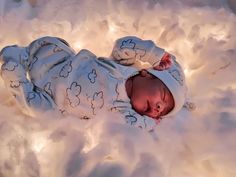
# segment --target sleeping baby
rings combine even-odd
[[[51,110],[56,111],[65,116],[70,115],[83,119],[92,119],[102,111],[113,112],[120,114],[124,119],[126,123],[151,131],[161,119],[172,116],[178,112],[183,107],[186,96],[186,87],[184,74],[181,67],[173,55],[156,46],[154,42],[150,40],[145,40],[132,36],[129,36],[118,39],[115,43],[113,50],[109,58],[98,57],[89,51],[84,49],[76,53],[65,40],[55,37],[43,37],[36,40],[26,47],[20,47],[16,45],[4,47],[0,53],[1,69],[1,75],[6,87],[12,94],[15,98],[24,112],[31,115],[39,112],[43,112]],[[137,64],[141,62],[149,65]]]

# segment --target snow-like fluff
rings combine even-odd
[[[90,50],[98,56],[109,56],[115,39],[127,35],[135,35],[145,39],[151,39],[161,47],[174,54],[184,67],[187,79],[189,100],[195,103],[197,109],[192,112],[184,109],[175,117],[162,121],[157,128],[155,135],[125,125],[120,117],[104,113],[91,121],[80,120],[74,117],[61,118],[51,113],[44,113],[34,118],[22,114],[1,81],[0,98],[0,176],[9,177],[15,176],[34,177],[40,176],[45,177],[53,176],[62,177],[145,177],[211,177],[234,177],[236,173],[235,169],[236,161],[235,143],[236,131],[236,83],[235,79],[236,59],[236,5],[234,0],[131,0],[107,0],[101,1],[85,0],[0,0],[0,48],[11,44],[27,45],[36,38],[47,35],[58,36],[67,40],[76,51],[85,48]]]

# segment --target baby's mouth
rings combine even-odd
[[[159,114],[155,112],[156,113],[151,113],[151,108],[150,103],[147,99],[145,110],[144,108],[143,114],[153,118],[155,119],[159,119],[160,117],[160,115]]]

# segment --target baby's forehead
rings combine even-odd
[[[152,79],[152,81],[147,84],[147,87],[149,87],[152,88],[150,87],[161,89],[159,88],[164,89],[168,92],[170,92],[169,88],[164,84],[164,82],[157,77],[155,76],[153,76]]]
[[[151,74],[151,78],[150,82],[145,83],[147,84],[147,87],[151,87],[156,86],[161,87],[159,86],[164,87],[168,88],[166,86],[158,77],[154,76]]]

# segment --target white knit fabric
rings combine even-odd
[[[174,99],[175,106],[174,107],[171,112],[164,116],[163,117],[171,116],[177,113],[183,106],[186,100],[187,86],[186,88],[185,76],[182,68],[172,55],[172,60],[173,62],[170,68],[162,71],[155,70],[151,68],[147,70],[150,72],[150,73],[160,79],[167,87],[170,91]]]
[[[3,64],[1,68],[1,75],[7,88],[16,99],[21,107],[23,107],[24,112],[32,115],[37,112],[44,112],[52,109],[62,113],[62,115],[72,115],[82,119],[92,119],[101,113],[107,112],[119,114],[127,124],[151,131],[156,125],[156,121],[146,116],[142,116],[133,110],[126,92],[125,83],[127,79],[137,73],[137,69],[133,67],[129,67],[118,64],[110,59],[102,58],[97,58],[94,54],[87,50],[82,50],[77,54],[68,46],[64,44],[61,39],[50,37],[44,37],[33,42],[27,47],[10,46],[5,48],[1,51],[0,59]],[[30,79],[25,76],[29,73]]]

